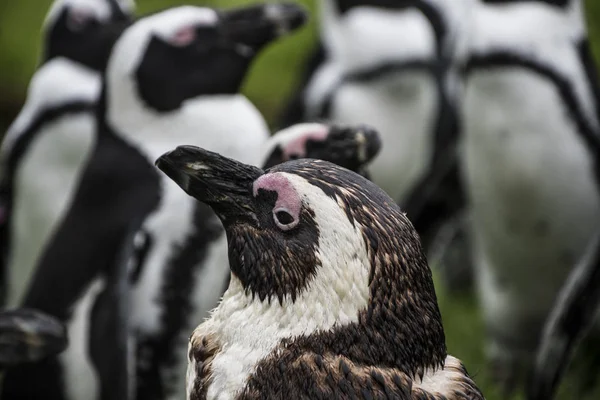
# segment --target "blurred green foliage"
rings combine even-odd
[[[28,82],[36,67],[40,43],[40,29],[51,0],[0,0],[0,128],[7,125],[18,111],[25,97]],[[310,10],[313,17],[307,27],[300,32],[273,45],[262,54],[254,65],[243,90],[272,123],[294,87],[305,59],[315,44],[316,30],[315,2],[311,0],[298,0]],[[473,294],[465,294],[459,297],[448,295],[438,283],[438,296],[444,320],[449,350],[452,354],[462,359],[484,392],[488,400],[502,399],[491,384],[487,373],[482,344],[484,330]],[[171,6],[186,4],[193,4],[226,7],[257,2],[240,0],[207,0],[203,1],[161,0],[137,0],[139,15]],[[587,0],[588,27],[596,58],[600,60],[600,0]],[[568,380],[563,386],[561,399],[573,399],[569,394],[570,384]],[[589,400],[600,398],[600,392],[589,396]]]

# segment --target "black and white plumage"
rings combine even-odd
[[[465,75],[464,118],[464,174],[473,216],[472,229],[479,295],[488,332],[487,351],[496,364],[499,379],[510,379],[519,374],[521,368],[530,368],[543,324],[566,277],[583,254],[598,227],[596,222],[600,216],[600,196],[597,173],[600,144],[599,91],[586,34],[582,0],[542,1],[479,1],[475,10]]]
[[[287,161],[302,158],[310,158],[328,161],[362,175],[368,177],[367,165],[376,157],[381,148],[381,140],[378,132],[373,128],[363,125],[354,126],[334,124],[314,123],[300,123],[277,132],[270,138],[265,147],[265,156],[262,166],[263,170]]]
[[[321,160],[297,160],[278,165],[266,171],[193,146],[182,146],[160,157],[156,164],[190,195],[212,207],[225,227],[228,240],[231,283],[222,300],[209,319],[197,327],[190,340],[187,391],[187,399],[305,398],[386,397],[405,399],[445,398],[450,399],[479,399],[483,397],[458,360],[446,354],[445,338],[431,276],[416,231],[392,199],[370,181],[345,169]]]
[[[288,113],[283,120],[284,126],[297,121],[323,118],[336,122],[355,124],[368,122],[381,132],[384,147],[371,167],[373,180],[395,199],[402,202],[427,170],[430,163],[438,157],[437,153],[446,151],[445,144],[448,138],[456,134],[456,111],[453,107],[456,93],[457,75],[452,62],[460,45],[456,25],[464,22],[468,9],[466,0],[450,2],[433,0],[404,1],[385,1],[326,0],[321,2],[321,42],[309,67],[303,86],[289,108]]]
[[[222,272],[227,260],[221,260],[222,230],[211,210],[188,197],[173,183],[155,169],[153,162],[162,153],[180,143],[196,143],[241,158],[250,163],[260,163],[261,149],[269,135],[263,116],[239,91],[250,64],[258,52],[270,42],[302,25],[306,15],[299,6],[279,3],[224,11],[195,7],[177,7],[142,18],[126,30],[116,43],[107,64],[101,98],[98,139],[69,212],[44,255],[25,303],[67,320],[82,353],[72,346],[66,350],[63,365],[53,365],[54,370],[64,372],[68,398],[78,399],[97,395],[103,398],[179,398],[184,389],[187,337],[195,322],[216,305],[225,285]],[[39,388],[30,382],[47,380],[47,371],[9,370],[10,391],[27,381],[33,393]],[[72,362],[85,356],[91,359],[92,368],[71,371]]]
[[[100,91],[100,79],[99,70],[103,68],[110,48],[122,24],[126,23],[133,8],[133,0],[55,0],[47,16],[43,30],[44,40],[41,64],[30,82],[26,102],[17,118],[6,132],[0,151],[0,160],[2,171],[0,186],[0,297],[6,297],[5,291],[10,290],[10,303],[15,303],[21,295],[43,247],[69,204],[78,179],[92,148],[94,139],[94,111]]]
[[[0,310],[0,371],[19,364],[36,362],[48,357],[59,353],[66,348],[68,341],[64,325],[54,318],[50,316],[31,309]]]

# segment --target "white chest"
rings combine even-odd
[[[13,242],[9,264],[14,272],[12,282],[12,302],[16,301],[22,290],[43,247],[68,209],[86,163],[93,147],[94,137],[94,116],[87,114],[66,115],[44,127],[42,131],[37,132],[28,149],[20,161],[16,173],[14,185],[13,220],[12,224]]]
[[[465,98],[465,160],[464,171],[474,215],[474,233],[483,263],[493,271],[493,275],[514,291],[530,298],[536,296],[538,304],[545,304],[552,301],[555,290],[583,250],[593,231],[600,213],[600,198],[596,181],[592,172],[592,159],[564,103],[552,82],[532,72],[514,68],[478,73],[469,78]],[[540,291],[532,295],[531,289]],[[534,285],[529,284],[534,280],[538,282]]]
[[[385,144],[369,168],[373,181],[385,190],[393,199],[400,201],[425,171],[432,155],[433,135],[439,102],[435,81],[428,71],[412,71],[394,75],[372,82],[346,84],[340,87],[334,98],[331,119],[337,122],[352,124],[365,123],[377,128]]]

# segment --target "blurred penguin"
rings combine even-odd
[[[588,42],[581,0],[554,0],[520,1],[480,0],[476,8],[468,60],[465,71],[464,126],[464,175],[473,217],[472,226],[478,290],[487,330],[487,352],[493,362],[495,378],[507,389],[513,388],[521,373],[530,369],[543,324],[566,277],[584,253],[597,228],[600,215],[600,195],[598,181],[598,157],[600,153],[599,90]]]
[[[29,307],[41,309],[67,323],[71,344],[58,362],[46,367],[14,368],[8,371],[4,393],[9,397],[18,395],[45,399],[49,391],[42,383],[48,380],[49,371],[55,374],[52,395],[72,399],[98,397],[102,399],[149,398],[157,399],[182,398],[187,360],[187,338],[195,322],[215,306],[225,287],[226,255],[219,251],[226,239],[218,220],[211,210],[188,196],[154,167],[154,162],[162,153],[182,143],[198,144],[258,165],[261,160],[261,150],[269,136],[267,125],[257,108],[239,92],[251,63],[265,46],[302,25],[305,20],[304,10],[293,4],[276,3],[223,11],[191,6],[173,8],[142,18],[126,30],[116,43],[108,60],[99,107],[98,138],[69,211],[43,255],[24,302]],[[89,360],[87,368],[72,368],[81,359]]]
[[[14,304],[20,296],[44,245],[60,220],[71,199],[84,165],[92,149],[94,138],[94,112],[100,91],[100,79],[99,70],[103,68],[113,33],[119,31],[117,27],[128,22],[133,9],[133,0],[55,0],[43,25],[43,51],[40,66],[30,82],[26,102],[17,118],[6,132],[0,151],[0,297],[4,300],[10,290],[10,303]]]
[[[381,133],[383,146],[381,152],[371,165],[371,179],[402,205],[429,248],[440,225],[465,206],[458,169],[455,164],[456,150],[453,146],[459,129],[456,107],[460,100],[460,79],[457,60],[461,59],[466,48],[466,25],[468,25],[471,0],[448,1],[438,0],[395,1],[325,0],[321,2],[321,38],[298,91],[288,107],[282,121],[284,126],[302,120],[317,120],[322,119],[351,124],[366,123],[373,125]],[[443,186],[446,191],[434,201],[429,201],[426,210],[421,207],[432,187]],[[449,166],[453,167],[453,171],[444,171]],[[455,268],[464,266],[461,261]]]

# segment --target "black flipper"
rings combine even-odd
[[[74,306],[96,278],[105,278],[108,285],[112,285],[122,272],[120,268],[115,269],[115,261],[121,256],[132,229],[132,221],[139,222],[155,208],[159,199],[159,179],[156,169],[136,150],[110,132],[104,132],[99,138],[93,155],[84,173],[70,210],[41,258],[24,302],[25,306],[39,309],[65,322],[69,321]],[[40,398],[57,399],[65,397],[59,364],[55,358],[44,365],[34,365],[8,370],[4,381],[2,398]],[[109,375],[101,375],[99,380],[113,382],[113,373],[119,367],[112,365]],[[104,296],[120,296],[120,288],[107,287]],[[120,342],[118,338],[113,339],[104,338],[99,344]],[[102,365],[103,360],[92,360],[97,365]],[[106,347],[106,352],[120,349]],[[102,318],[96,313],[96,323]],[[108,301],[101,297],[98,302]],[[115,324],[119,317],[114,315]]]
[[[66,348],[68,340],[65,326],[55,318],[35,310],[25,308],[5,311],[0,311],[0,369],[26,363],[32,363],[40,361],[49,356],[58,354]]]
[[[122,247],[105,279],[106,284],[102,292],[98,294],[90,316],[90,336],[88,344],[92,361],[97,372],[101,378],[101,383],[99,400],[128,399],[136,383],[129,381],[130,372],[135,370],[135,366],[130,364],[130,357],[133,353],[133,349],[129,342],[129,328],[128,315],[130,308],[130,291],[131,275],[130,266],[136,255],[135,236],[143,222],[134,220],[126,230]]]
[[[558,297],[554,307],[547,320],[538,350],[532,379],[528,387],[527,399],[532,400],[552,399],[563,375],[567,368],[578,343],[592,326],[595,320],[600,302],[600,230],[598,230],[589,244],[583,257],[569,276]]]

